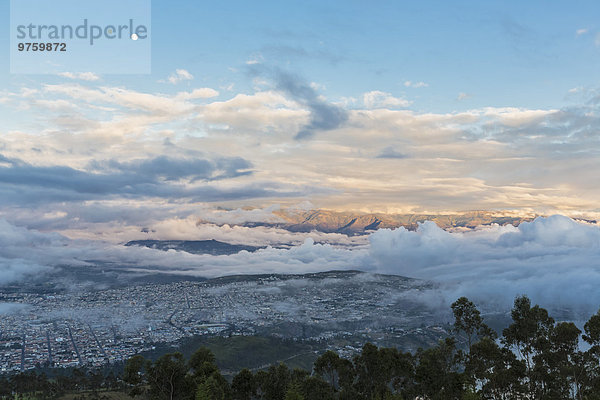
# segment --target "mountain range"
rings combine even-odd
[[[474,228],[481,225],[497,224],[502,225],[511,224],[516,226],[525,221],[531,221],[534,216],[517,216],[486,211],[472,211],[456,214],[396,214],[374,213],[342,212],[327,210],[310,210],[282,209],[272,212],[279,218],[279,222],[254,222],[241,224],[245,226],[267,226],[280,228],[295,232],[304,232],[317,231],[329,233],[337,232],[352,235],[362,234],[382,228],[393,228],[404,227],[410,230],[415,230],[420,222],[433,221],[442,229],[463,228]]]

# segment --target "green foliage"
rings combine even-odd
[[[232,371],[238,371],[244,368],[262,368],[280,360],[285,360],[294,357],[288,364],[292,367],[299,367],[310,370],[315,359],[314,348],[310,343],[306,343],[266,336],[239,336],[225,337],[195,336],[183,340],[177,350],[187,358],[191,358],[196,349],[204,347],[210,350],[215,356],[215,364],[223,370]],[[157,345],[155,350],[143,354],[148,358],[155,359],[174,350],[169,344]]]
[[[285,395],[284,400],[304,400],[304,398],[296,385],[294,385],[288,389]]]
[[[415,378],[417,393],[427,398],[434,400],[447,400],[460,399],[464,391],[465,384],[467,380],[464,373],[459,372],[459,367],[457,354],[454,339],[448,338],[441,342],[435,347],[425,350],[419,350],[417,354],[418,363],[416,367]]]
[[[470,351],[473,340],[476,335],[491,335],[491,331],[489,329],[484,323],[479,311],[474,304],[465,297],[461,297],[455,302],[451,306],[455,318],[454,327],[455,332],[459,333],[463,332],[466,336],[467,342],[467,349]]]
[[[232,379],[232,392],[234,400],[250,400],[256,395],[257,389],[257,383],[251,371],[247,369],[243,369]]]
[[[454,326],[459,340],[448,338],[427,349],[419,349],[416,354],[404,353],[395,348],[380,348],[368,342],[351,361],[329,350],[316,359],[312,373],[302,369],[291,369],[281,362],[255,373],[243,368],[229,383],[221,374],[217,365],[218,359],[209,347],[201,347],[189,356],[189,360],[181,353],[163,354],[153,362],[137,355],[126,361],[120,381],[112,372],[88,371],[76,368],[51,377],[35,371],[0,377],[0,400],[19,399],[56,399],[71,391],[63,400],[106,399],[100,390],[118,387],[123,396],[125,392],[145,400],[400,400],[420,398],[431,400],[489,400],[493,399],[580,400],[600,400],[600,312],[592,316],[584,326],[584,334],[571,322],[555,322],[544,308],[532,304],[526,296],[516,298],[511,314],[513,322],[505,329],[499,341],[490,333],[475,305],[466,298],[459,298],[452,306],[455,319]],[[579,348],[580,337],[590,345],[586,352]],[[457,343],[466,343],[469,351],[464,354]]]
[[[205,379],[202,383],[198,385],[195,400],[223,400],[231,398],[228,394],[228,384],[220,374],[214,374]]]
[[[190,397],[190,388],[193,385],[187,374],[188,370],[183,357],[182,353],[174,353],[172,354],[167,354],[161,357],[153,363],[148,361],[146,367],[146,378],[150,388],[149,395],[151,399],[161,400],[165,399],[172,400],[184,400]]]

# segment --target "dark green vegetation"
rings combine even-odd
[[[186,359],[192,356],[194,350],[203,347],[209,349],[216,357],[216,364],[224,375],[232,375],[245,367],[252,369],[258,369],[265,368],[275,361],[284,361],[286,365],[310,370],[319,350],[323,349],[324,345],[316,343],[294,341],[265,336],[235,336],[226,338],[219,336],[195,336],[183,339],[176,349],[169,343],[156,346],[155,350],[141,354],[146,358],[155,359],[167,353],[176,351],[182,353]]]
[[[495,332],[487,327],[475,305],[466,298],[460,298],[451,306],[455,317],[454,337],[443,340],[431,348],[418,350],[415,354],[404,353],[395,348],[378,348],[368,342],[352,360],[341,358],[334,352],[328,351],[317,358],[311,371],[289,367],[281,362],[255,372],[244,368],[229,380],[224,377],[211,350],[204,346],[187,357],[180,352],[163,354],[153,362],[139,355],[128,360],[120,377],[73,370],[70,375],[51,378],[33,373],[16,375],[0,379],[0,395],[11,399],[15,393],[24,394],[23,398],[122,398],[124,392],[133,398],[153,400],[259,400],[324,400],[333,399],[364,400],[395,399],[468,400],[483,399],[600,400],[600,311],[588,320],[582,333],[572,322],[556,322],[538,305],[532,307],[528,297],[518,297],[511,312],[512,321],[499,338]],[[230,363],[241,348],[226,349],[225,342],[217,341],[211,344],[214,351],[225,351]],[[76,390],[80,394],[64,397],[66,392]],[[269,342],[256,341],[255,346],[268,346]],[[586,343],[586,350],[580,350],[580,338]]]

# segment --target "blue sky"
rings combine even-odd
[[[325,85],[327,95],[352,97],[375,88],[415,99],[414,108],[426,111],[446,111],[485,106],[552,107],[564,104],[567,91],[572,88],[597,82],[600,53],[595,45],[595,36],[600,16],[600,5],[596,2],[489,2],[473,1],[397,2],[383,1],[366,3],[361,1],[333,2],[308,1],[304,2],[229,2],[223,8],[186,1],[165,3],[153,2],[154,55],[153,64],[155,73],[163,75],[180,64],[211,82],[229,78],[246,90],[244,75],[227,73],[228,68],[239,68],[246,60],[261,55],[266,62],[298,71],[308,79]],[[405,81],[426,82],[429,88],[417,91],[404,86]],[[460,92],[471,96],[461,105],[455,100]],[[577,29],[589,29],[589,33],[577,36]]]
[[[324,87],[323,93],[332,98],[355,97],[370,90],[380,90],[412,99],[412,109],[428,112],[445,112],[485,106],[543,108],[558,107],[569,103],[568,91],[576,87],[594,85],[597,80],[600,52],[596,42],[599,27],[600,5],[592,1],[572,3],[556,1],[501,2],[461,1],[398,2],[382,1],[367,4],[359,1],[329,2],[228,1],[223,4],[182,1],[152,1],[152,80],[145,76],[107,76],[105,80],[143,90],[165,90],[155,82],[177,68],[185,68],[206,86],[225,86],[235,82],[236,91],[247,92],[252,88],[244,67],[245,62],[252,59],[291,70]],[[10,76],[5,72],[0,78],[3,85],[13,86],[37,77]],[[427,87],[413,88],[403,85],[406,81],[427,83]],[[2,24],[3,45],[7,47],[8,25]],[[8,2],[2,2],[3,14],[8,16]],[[3,59],[0,67],[6,72],[8,60]],[[463,101],[456,100],[461,92],[465,94]],[[577,30],[588,30],[578,35]]]
[[[68,70],[58,75],[9,74],[8,58],[0,59],[0,163],[0,215],[14,223],[63,232],[111,232],[126,225],[132,232],[173,219],[199,218],[200,209],[293,206],[381,212],[452,212],[475,210],[599,217],[597,172],[600,167],[598,68],[600,57],[600,5],[596,2],[465,2],[318,2],[232,1],[216,3],[173,0],[152,2],[152,74],[111,75],[93,71]],[[8,47],[8,24],[0,24],[0,46]],[[8,1],[4,1],[0,11],[9,16]]]

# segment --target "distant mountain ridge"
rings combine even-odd
[[[170,250],[183,251],[194,254],[227,255],[234,254],[243,251],[253,252],[263,247],[233,244],[222,242],[213,239],[211,240],[136,240],[125,243],[125,246],[135,246],[146,247],[166,251]]]
[[[294,232],[309,232],[314,230],[327,233],[342,233],[352,235],[360,234],[382,228],[393,228],[404,227],[410,230],[415,230],[420,222],[433,221],[442,229],[447,229],[460,227],[473,228],[482,225],[498,224],[503,225],[511,224],[516,226],[525,221],[531,221],[533,217],[502,215],[497,212],[475,211],[449,215],[431,214],[397,214],[340,212],[328,210],[312,210],[302,211],[291,209],[285,209],[272,212],[284,222],[266,223],[245,223],[244,226],[269,226],[281,228]]]

